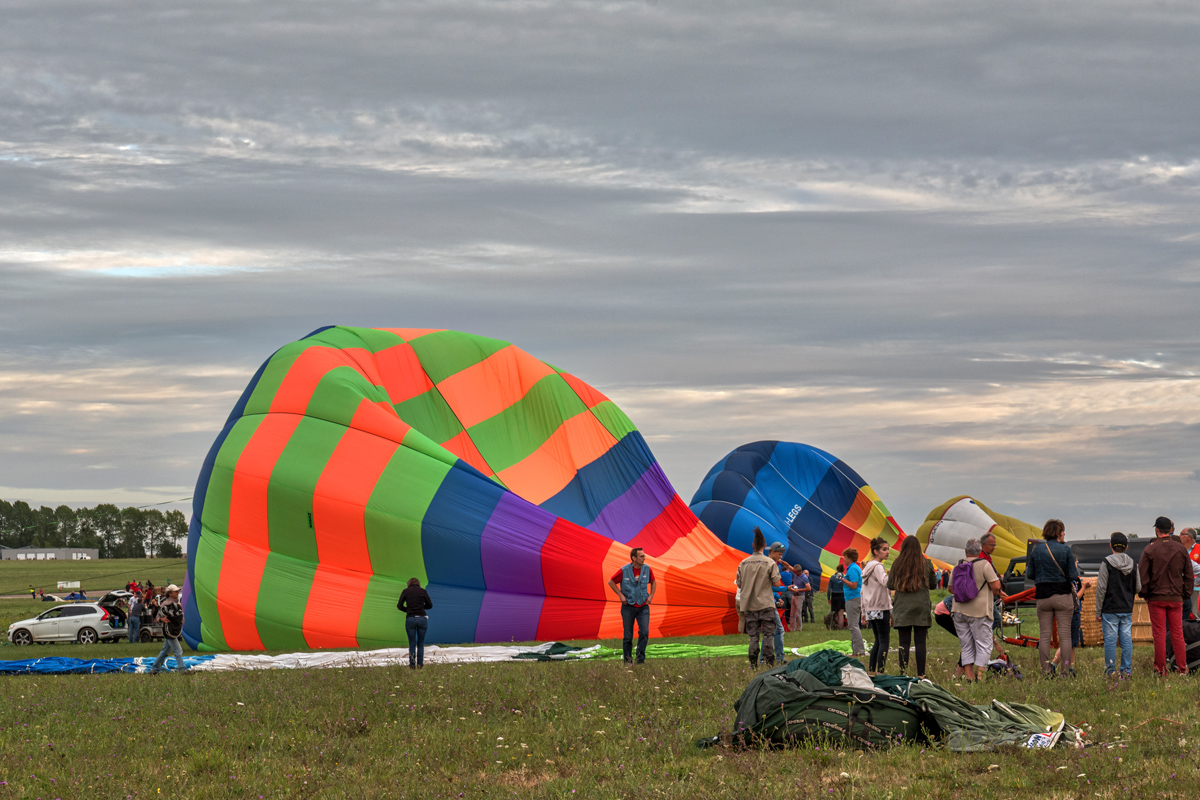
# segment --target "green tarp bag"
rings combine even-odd
[[[781,667],[761,674],[752,681],[735,704],[736,716],[734,739],[746,744],[769,742],[775,745],[793,745],[808,741],[818,741],[858,749],[872,749],[906,741],[928,741],[933,732],[928,729],[929,717],[916,705],[902,698],[882,692],[848,687],[828,687],[802,670],[787,671]]]

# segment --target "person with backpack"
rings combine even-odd
[[[1096,620],[1102,623],[1106,672],[1110,676],[1116,673],[1116,649],[1119,641],[1121,649],[1120,677],[1130,677],[1132,665],[1132,614],[1136,596],[1141,590],[1141,582],[1136,563],[1126,552],[1129,538],[1122,532],[1114,532],[1110,537],[1110,548],[1113,552],[1101,562],[1096,588]]]
[[[982,678],[986,672],[992,649],[993,592],[1002,596],[1000,579],[991,563],[981,558],[982,546],[979,539],[969,539],[965,545],[965,559],[954,568],[951,578],[951,593],[954,598],[952,616],[961,647],[961,659],[966,679],[972,681]]]
[[[1053,657],[1052,631],[1057,628],[1064,674],[1073,675],[1073,649],[1071,645],[1071,621],[1074,610],[1073,582],[1078,576],[1073,551],[1060,539],[1065,537],[1065,525],[1060,519],[1049,519],[1043,527],[1043,540],[1031,548],[1026,571],[1026,579],[1034,581],[1037,613],[1039,625],[1039,658],[1043,675],[1053,677],[1056,673]]]

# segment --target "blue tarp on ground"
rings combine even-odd
[[[0,675],[31,674],[90,674],[123,672],[128,673],[147,673],[154,663],[155,657],[96,659],[84,659],[60,657],[47,657],[35,659],[15,661],[0,660]],[[185,656],[184,663],[189,669],[212,659],[212,655]],[[174,655],[168,657],[166,667],[173,669],[175,665]]]

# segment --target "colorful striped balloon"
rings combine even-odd
[[[736,448],[710,469],[689,505],[703,524],[729,545],[749,553],[754,527],[760,527],[769,544],[777,540],[787,545],[784,561],[808,569],[811,576],[832,576],[843,551],[851,546],[858,550],[861,561],[869,557],[869,540],[883,536],[897,550],[905,535],[877,494],[854,470],[825,451],[804,444],[763,440]]]
[[[409,577],[418,577],[434,599],[428,640],[439,643],[608,638],[621,635],[620,606],[606,584],[635,546],[644,547],[659,584],[651,614],[652,636],[718,634],[736,630],[732,579],[742,555],[727,547],[699,523],[671,486],[637,429],[617,406],[589,385],[506,342],[453,331],[328,327],[280,349],[257,371],[212,447],[199,477],[189,538],[185,638],[194,649],[235,650],[397,646],[407,643],[397,599]]]

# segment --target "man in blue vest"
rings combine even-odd
[[[613,575],[608,584],[620,599],[623,628],[623,657],[626,664],[634,663],[632,656],[632,638],[634,621],[637,620],[638,632],[636,663],[643,665],[649,633],[649,606],[653,599],[656,589],[656,582],[651,568],[645,566],[646,557],[642,548],[633,548],[630,553],[630,563],[625,565]]]

